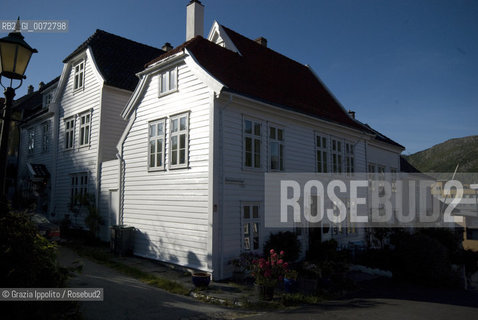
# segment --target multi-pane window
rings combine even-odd
[[[182,167],[186,167],[188,159],[188,114],[182,114],[170,118],[170,168]]]
[[[29,130],[28,131],[28,152],[29,154],[33,154],[35,150],[35,129],[33,128]]]
[[[173,91],[177,90],[177,67],[172,69],[164,72],[160,74],[159,81],[159,91],[160,95],[163,95]]]
[[[355,169],[354,166],[354,145],[350,143],[345,142],[345,171],[348,176],[354,175],[353,174]]]
[[[242,209],[242,223],[243,245],[243,251],[255,251],[260,250],[260,229],[261,225],[260,208],[259,204],[243,204]]]
[[[332,149],[331,153],[332,157],[332,172],[335,173],[342,173],[343,171],[342,167],[343,155],[343,144],[341,140],[331,139]]]
[[[87,113],[80,116],[80,132],[79,136],[80,142],[80,146],[84,146],[89,144],[90,136],[90,130],[91,114]]]
[[[84,82],[84,61],[81,61],[73,67],[74,69],[74,90],[80,89],[83,88]]]
[[[46,108],[49,106],[52,100],[54,91],[52,90],[43,95],[43,107]]]
[[[328,141],[327,137],[319,135],[316,135],[316,150],[317,168],[317,172],[321,173],[325,173],[328,172]]]
[[[395,168],[391,168],[390,170],[391,174],[391,178],[392,192],[396,192],[396,188],[397,174],[398,170]]]
[[[284,170],[283,158],[284,154],[284,134],[283,129],[272,127],[270,127],[269,130],[270,162],[270,169],[276,171],[280,171]]]
[[[154,169],[160,169],[164,168],[164,161],[165,139],[165,120],[164,119],[157,121],[149,123],[149,168]]]
[[[47,152],[49,147],[50,128],[50,123],[48,122],[46,122],[42,124],[42,152]]]
[[[371,180],[375,179],[375,174],[376,168],[375,164],[371,163],[368,164],[368,169],[369,179]]]
[[[71,181],[70,202],[74,205],[80,204],[79,203],[80,199],[81,199],[87,195],[88,189],[88,177],[86,173],[80,173],[76,174],[72,174],[71,177]]]
[[[70,149],[73,148],[74,138],[74,127],[75,123],[74,119],[69,119],[65,121],[65,147],[66,149]]]
[[[261,168],[261,123],[257,121],[249,120],[244,120],[244,166],[248,168]]]
[[[380,180],[385,180],[385,167],[380,165],[377,166],[378,178]]]

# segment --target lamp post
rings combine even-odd
[[[19,88],[26,77],[24,74],[27,66],[33,53],[39,52],[32,48],[23,40],[24,38],[20,32],[20,21],[18,17],[15,30],[6,37],[0,39],[0,85],[4,88],[5,100],[5,104],[2,111],[2,117],[3,121],[1,137],[0,154],[0,187],[1,207],[6,206],[6,174],[8,159],[8,144],[11,116],[11,110],[15,94],[15,90]],[[10,84],[6,87],[2,84],[2,77],[6,78],[10,80]],[[19,85],[14,89],[12,86],[14,80],[20,81]]]

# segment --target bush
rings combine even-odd
[[[392,271],[394,278],[401,280],[405,280],[428,285],[452,285],[456,279],[452,271],[449,253],[446,247],[437,240],[425,234],[419,232],[405,237],[397,244],[394,256],[394,262],[392,265]]]
[[[365,251],[360,253],[356,255],[355,263],[361,265],[371,268],[377,268],[383,270],[391,270],[393,266],[392,258],[394,253],[391,249],[387,248],[385,249],[369,249]]]
[[[344,253],[337,250],[338,244],[336,240],[332,239],[323,242],[317,241],[313,243],[309,250],[307,254],[307,259],[315,262],[322,261],[327,261],[341,259],[343,258]]]
[[[284,258],[283,256],[284,261],[292,262],[296,261],[299,257],[301,250],[301,245],[297,238],[297,234],[287,231],[285,232],[279,232],[274,234],[270,234],[269,238],[266,242],[264,246],[264,256],[268,256],[271,249],[275,250],[277,252],[284,251],[285,253]]]
[[[51,287],[64,287],[70,270],[58,266],[56,259],[56,246],[38,234],[35,226],[28,216],[18,213],[10,213],[2,210],[0,217],[0,287],[26,288]],[[2,316],[9,314],[6,318],[13,319],[33,318],[40,319],[57,319],[62,317],[62,313],[70,312],[77,307],[76,303],[63,302],[55,303],[14,302],[10,303],[3,302],[2,307]],[[75,314],[69,314],[68,317],[74,318]]]

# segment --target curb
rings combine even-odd
[[[244,306],[244,303],[235,299],[231,301],[231,300],[219,298],[212,296],[200,293],[197,292],[192,290],[188,295],[196,299],[205,301],[218,304],[225,305],[231,305],[240,307]]]

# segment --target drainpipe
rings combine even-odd
[[[233,100],[232,94],[229,94],[229,99],[226,104],[219,109],[220,113],[219,132],[221,138],[220,151],[220,180],[219,184],[220,188],[219,193],[219,199],[221,199],[221,213],[218,217],[219,227],[219,239],[218,244],[220,255],[220,273],[222,277],[224,274],[224,270],[223,265],[224,265],[223,242],[223,215],[225,211],[225,204],[223,199],[224,191],[224,136],[223,132],[224,126],[224,112],[231,104]]]
[[[118,199],[119,203],[118,208],[119,209],[118,216],[118,225],[123,225],[123,216],[124,214],[122,202],[124,193],[124,171],[123,173],[124,167],[124,160],[121,154],[117,152],[116,157],[118,158],[119,162],[119,178],[118,185],[119,195]]]

